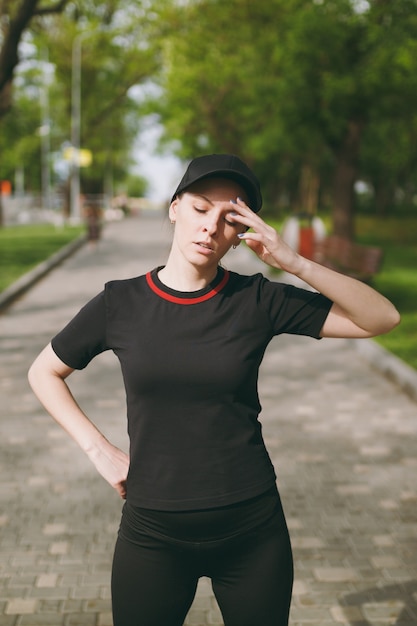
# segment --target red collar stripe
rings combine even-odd
[[[188,298],[177,297],[162,290],[154,283],[150,271],[146,275],[146,280],[152,291],[162,298],[176,304],[188,305],[201,303],[212,298],[222,290],[229,280],[229,272],[225,271],[223,276],[220,282],[208,292],[198,297]]]

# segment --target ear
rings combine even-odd
[[[179,200],[180,199],[176,198],[171,202],[169,209],[169,217],[172,223],[176,221],[177,211],[178,204]]]

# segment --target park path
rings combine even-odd
[[[292,537],[295,561],[295,582],[291,626],[322,626],[343,624],[353,626],[417,626],[417,404],[369,365],[349,341],[283,337],[273,341],[263,363],[260,382],[265,438],[278,475],[278,482]],[[45,277],[0,316],[0,626],[112,626],[109,585],[112,554],[122,504],[73,443],[45,413],[27,386],[26,372],[35,355],[66,322],[108,280],[141,274],[166,260],[171,227],[164,214],[150,213],[109,225],[96,250],[86,245]],[[74,373],[70,383],[80,403],[108,437],[121,447],[126,447],[124,396],[117,360],[109,353],[99,356],[82,374]],[[221,626],[222,619],[207,579],[202,580],[186,626]],[[228,255],[226,266],[247,273],[259,272],[260,264],[243,245]]]

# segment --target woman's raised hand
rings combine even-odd
[[[234,220],[253,230],[237,235],[240,239],[245,241],[248,246],[255,252],[262,261],[271,266],[285,271],[290,273],[295,274],[301,269],[304,259],[286,243],[283,240],[274,228],[266,223],[255,213],[249,208],[243,200],[238,197],[236,202],[232,201],[234,212],[232,215]]]
[[[299,277],[314,289],[332,300],[333,304],[320,333],[322,337],[337,337],[358,338],[371,337],[388,332],[400,322],[399,313],[391,302],[368,285],[318,264],[301,256],[286,244],[272,227],[268,225],[239,198],[237,202],[231,201],[235,210],[232,214],[233,219],[253,230],[238,235],[264,262],[273,267],[281,269]]]

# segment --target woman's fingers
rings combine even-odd
[[[127,492],[126,485],[126,480],[125,480],[116,485],[115,488],[119,495],[122,499],[126,499]]]
[[[290,272],[295,273],[299,264],[299,255],[283,241],[275,229],[264,221],[245,204],[239,197],[233,204],[235,211],[234,219],[252,230],[238,235],[240,239],[245,241],[250,248],[258,255],[261,260],[270,266]]]
[[[235,201],[231,201],[233,208],[231,215],[236,221],[252,229],[256,232],[265,234],[269,231],[276,234],[276,231],[262,220],[257,214],[252,211],[244,201],[239,198]]]
[[[106,440],[104,440],[100,449],[96,449],[89,454],[90,459],[94,464],[97,470],[101,475],[119,494],[122,498],[126,498],[126,480],[129,467],[129,456],[121,450]]]

